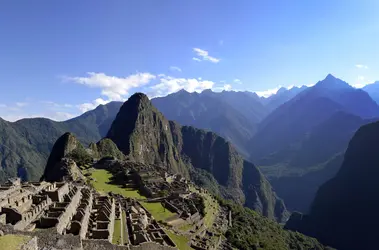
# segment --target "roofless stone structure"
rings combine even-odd
[[[26,243],[23,249],[33,250],[44,249],[64,249],[68,246],[72,249],[136,249],[140,250],[155,249],[169,250],[176,249],[176,245],[146,210],[136,201],[115,195],[101,195],[86,185],[76,182],[37,182],[21,183],[20,179],[8,180],[6,184],[0,185],[0,229],[3,234],[17,234],[30,236],[31,240]],[[123,235],[121,244],[112,244],[115,229],[123,231],[116,233]],[[121,227],[115,227],[115,220],[121,220]]]

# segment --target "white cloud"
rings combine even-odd
[[[361,69],[368,69],[368,66],[367,65],[357,64],[354,66]]]
[[[6,108],[8,106],[4,104],[0,104],[0,108]]]
[[[74,107],[74,105],[70,104],[62,104],[56,103],[52,101],[41,101],[42,104],[48,105],[53,108],[62,108],[69,109]]]
[[[189,92],[200,92],[206,89],[211,89],[215,84],[213,81],[203,80],[200,78],[196,79],[194,78],[190,79],[182,78],[175,78],[170,76],[166,76],[161,78],[159,83],[150,87],[150,89],[147,94],[151,97],[165,96],[166,95],[184,89]]]
[[[352,85],[353,87],[358,88],[362,88],[367,85],[369,85],[367,84],[372,81],[367,80],[366,77],[362,76],[358,76],[356,80],[355,84]]]
[[[277,87],[272,89],[270,89],[263,91],[256,91],[255,93],[260,97],[266,97],[266,98],[277,93],[277,91],[282,87],[280,86]]]
[[[201,59],[194,57],[193,56],[192,60],[200,62],[201,60]]]
[[[95,109],[96,107],[100,105],[104,105],[110,102],[112,100],[105,100],[101,98],[97,98],[97,99],[90,103],[85,103],[77,105],[77,108],[83,113],[88,111],[91,110]]]
[[[67,77],[64,79],[71,81],[84,85],[95,88],[101,88],[101,94],[108,97],[109,100],[114,101],[118,101],[123,100],[124,96],[128,95],[130,89],[140,87],[149,83],[153,79],[157,77],[149,73],[139,73],[125,77],[109,76],[103,73],[88,72],[88,77]]]
[[[200,49],[201,48],[193,48],[193,50],[197,55],[197,56],[201,58],[201,59],[194,57],[193,60],[199,61],[203,60],[205,61],[209,61],[214,63],[218,63],[220,60],[220,59],[210,56],[208,51]]]
[[[171,71],[175,71],[182,72],[182,69],[176,66],[171,66],[170,69]]]
[[[28,105],[28,103],[22,102],[16,102],[16,106],[22,108],[20,107],[24,107]]]
[[[225,84],[223,88],[225,91],[228,91],[232,89],[232,86],[229,84]]]

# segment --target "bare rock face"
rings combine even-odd
[[[58,139],[54,145],[48,160],[43,176],[42,175],[41,180],[49,181],[53,181],[76,180],[82,177],[82,175],[74,160],[66,158],[74,154],[77,156],[86,156],[86,152],[84,148],[72,133],[66,133]]]

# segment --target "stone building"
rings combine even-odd
[[[68,245],[73,249],[83,250],[88,249],[135,249],[141,250],[156,249],[169,250],[176,249],[176,245],[166,233],[137,200],[127,199],[119,195],[101,195],[83,184],[76,182],[35,182],[23,183],[18,179],[13,179],[0,186],[0,232],[8,234],[19,234],[26,235],[32,239],[25,244],[25,249],[65,249]],[[116,230],[122,230],[123,239],[119,246],[112,244],[115,230],[115,220],[121,220],[122,226]]]

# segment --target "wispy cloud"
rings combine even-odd
[[[23,107],[27,106],[29,104],[25,102],[16,102],[16,106],[20,108]]]
[[[0,104],[0,108],[6,108],[8,106],[5,104]]]
[[[200,49],[201,48],[193,48],[193,50],[197,55],[199,57],[194,57],[193,60],[198,61],[209,61],[213,63],[217,63],[220,62],[220,59],[210,56],[208,51]]]
[[[182,72],[182,69],[176,66],[171,66],[170,69],[172,71]]]
[[[152,74],[148,73],[139,73],[131,75],[125,77],[109,76],[103,73],[88,72],[86,77],[65,77],[64,80],[70,81],[90,87],[95,88],[101,88],[101,94],[107,97],[111,101],[118,101],[123,100],[124,96],[128,95],[130,89],[140,87],[149,83],[151,80],[156,78],[156,76]]]
[[[193,57],[192,60],[200,62],[201,60],[202,62],[202,60],[196,57]]]
[[[368,69],[368,66],[367,65],[357,64],[356,63],[355,67],[361,69]]]
[[[235,83],[242,84],[241,80],[239,79],[234,79],[233,82]]]

